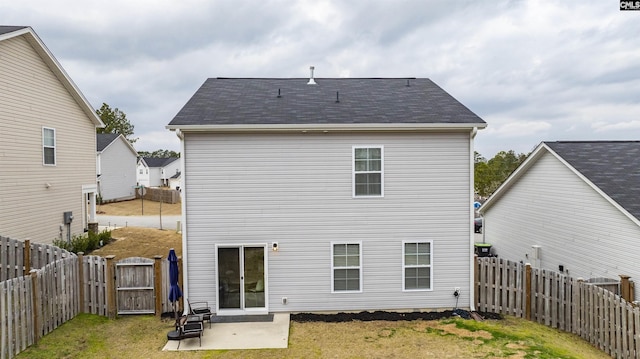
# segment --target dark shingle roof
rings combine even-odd
[[[275,79],[271,78],[209,78],[171,121],[169,126],[207,125],[296,124],[439,124],[486,124],[483,120],[429,79],[419,78],[315,78],[317,85],[307,85],[308,78]]]
[[[147,157],[143,157],[144,160],[148,167],[152,168],[153,167],[163,167],[169,164],[178,159],[178,158],[173,157],[167,158],[159,158]]]
[[[120,135],[118,134],[97,134],[96,136],[97,150],[98,152],[102,151]]]
[[[7,33],[13,32],[19,30],[26,28],[28,26],[12,26],[0,25],[0,35]]]
[[[582,142],[564,141],[545,142],[545,144],[615,201],[633,216],[640,219],[640,141],[588,141]]]

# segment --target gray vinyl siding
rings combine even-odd
[[[96,185],[95,126],[56,77],[25,39],[21,37],[0,41],[0,53],[2,57],[0,64],[0,235],[22,240],[28,238],[35,242],[50,243],[61,235],[59,227],[63,221],[63,212],[72,211],[75,216],[71,229],[73,234],[83,233],[82,208],[83,200],[82,185]],[[42,149],[42,127],[54,128],[56,133],[56,166],[43,166]],[[50,188],[45,188],[45,183],[51,184]]]
[[[132,152],[130,148],[120,136],[105,149],[100,155],[100,181],[99,192],[103,200],[107,201],[116,200],[122,200],[135,198],[134,186],[137,186],[136,173],[137,155]]]
[[[184,146],[187,236],[188,295],[192,298],[208,300],[215,307],[215,244],[263,244],[280,243],[278,252],[268,251],[267,286],[269,311],[325,311],[348,310],[450,308],[455,306],[454,287],[463,288],[459,306],[469,307],[470,253],[470,174],[469,133],[407,134],[283,134],[261,135],[237,134],[211,135],[186,133]],[[352,198],[352,149],[354,145],[384,146],[384,198]],[[331,293],[331,241],[361,242],[363,280],[361,293]],[[402,292],[402,240],[433,241],[432,291]],[[281,297],[288,297],[288,305],[281,304]]]
[[[496,202],[485,213],[485,225],[483,229],[487,242],[491,243],[499,256],[507,259],[526,262],[536,265],[532,255],[532,245],[541,245],[540,268],[557,271],[561,263],[571,277],[589,278],[602,277],[618,279],[620,274],[630,275],[636,281],[640,279],[640,268],[637,264],[640,259],[637,249],[637,242],[640,237],[640,228],[620,211],[551,154],[546,153]],[[635,298],[640,298],[637,288]]]

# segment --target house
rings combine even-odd
[[[138,183],[147,187],[168,187],[170,182],[170,178],[180,172],[181,164],[180,158],[171,157],[166,158],[142,157],[137,166],[138,172]]]
[[[96,223],[95,210],[97,189],[96,176],[96,128],[104,126],[90,104],[32,28],[27,26],[0,26],[0,116],[0,235],[40,243],[51,243],[56,239],[68,239],[87,230],[90,223]]]
[[[138,156],[136,151],[128,140],[123,135],[117,134],[97,134],[97,168],[98,190],[99,195],[102,201],[117,201],[135,199],[135,188],[137,184],[136,169]]]
[[[413,78],[313,79],[208,78],[166,128],[177,132],[182,144],[183,248],[185,298],[208,301],[218,315],[305,311],[326,311],[470,307],[472,290],[473,142],[476,131],[487,124],[428,78]]]
[[[137,184],[140,185],[144,186],[149,187],[150,180],[149,167],[146,163],[143,157],[138,157],[136,169],[136,174]]]
[[[637,264],[640,260],[637,245],[640,234],[640,141],[562,141],[541,143],[520,166],[479,209],[484,218],[484,234],[486,242],[492,244],[494,252],[502,258],[530,263],[535,267],[550,270],[585,279],[604,278],[619,280],[619,275],[630,275],[632,280],[640,280],[640,269]],[[638,289],[636,285],[635,297],[640,298]]]
[[[177,172],[177,173],[170,177],[169,182],[169,188],[174,189],[179,191],[180,190],[181,176],[181,172]]]

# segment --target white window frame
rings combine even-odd
[[[352,198],[380,198],[384,197],[384,146],[380,145],[353,145],[352,148],[352,161],[351,159],[352,167]],[[380,171],[360,171],[356,172],[355,155],[357,149],[380,149],[381,155]],[[356,195],[356,174],[361,174],[363,173],[380,173],[381,178],[380,189],[380,195]]]
[[[57,145],[56,132],[55,128],[43,127],[42,128],[42,152],[43,156],[42,158],[42,162],[44,166],[56,166],[57,162]],[[45,132],[48,130],[53,132],[53,146],[45,144]],[[49,149],[47,148],[52,148],[53,150],[53,163],[46,163],[46,158],[45,149]]]
[[[434,268],[433,263],[434,253],[433,240],[403,240],[402,245],[402,290],[404,292],[415,292],[420,291],[424,292],[429,291],[433,291],[434,275]],[[407,265],[405,261],[405,244],[419,244],[422,243],[429,243],[430,249],[429,257],[431,262],[427,265]],[[406,276],[405,269],[407,268],[430,268],[430,284],[429,288],[424,288],[406,289]]]
[[[344,293],[361,293],[363,288],[363,277],[362,260],[363,258],[362,241],[332,241],[331,244],[331,293],[335,293],[339,294]],[[357,244],[359,251],[359,262],[357,267],[351,266],[335,266],[334,261],[334,253],[335,245],[349,245],[349,244],[353,245]],[[335,290],[335,286],[334,275],[335,271],[340,269],[358,269],[359,273],[359,290]]]

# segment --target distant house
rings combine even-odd
[[[136,169],[136,174],[137,184],[141,186],[149,187],[150,179],[150,172],[149,167],[146,163],[143,157],[138,157]]]
[[[98,190],[100,197],[103,201],[113,201],[126,200],[135,198],[135,187],[137,183],[136,171],[137,159],[137,153],[131,144],[124,136],[117,134],[97,134],[97,168]]]
[[[388,310],[434,309],[472,306],[473,144],[476,131],[486,126],[485,122],[429,79],[404,78],[384,79],[259,79],[221,78],[207,80],[166,127],[179,131],[184,150],[182,171],[184,289],[190,300],[207,300],[218,315],[303,311]]]
[[[181,180],[181,172],[177,172],[176,174],[170,177],[169,182],[169,187],[172,189],[180,190]]]
[[[640,141],[583,141],[542,142],[528,158],[485,203],[479,210],[484,217],[484,237],[500,257],[530,263],[535,267],[564,273],[573,277],[619,279],[619,275],[630,275],[636,282],[640,281],[638,242],[640,238]],[[635,297],[640,299],[640,286],[636,286]]]
[[[170,178],[180,172],[181,164],[180,158],[163,158],[143,157],[138,163],[138,183],[147,187],[162,187],[160,186],[168,187],[170,182]]]
[[[0,235],[42,243],[50,243],[55,239],[68,239],[87,230],[90,223],[96,222],[95,215],[97,189],[96,176],[96,128],[104,126],[89,103],[36,33],[29,26],[0,26]]]

